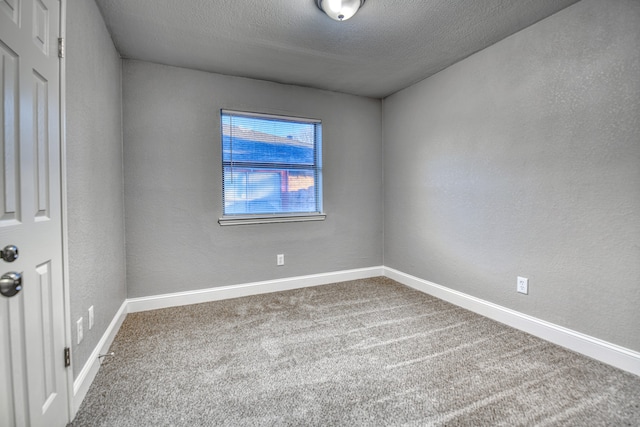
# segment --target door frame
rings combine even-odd
[[[63,280],[65,339],[65,347],[71,349],[73,337],[71,327],[71,306],[69,272],[68,221],[67,196],[67,155],[66,132],[66,51],[59,58],[59,97],[60,165],[61,204],[62,248],[62,270]],[[68,414],[67,424],[75,418],[73,363],[66,371]],[[60,0],[60,17],[59,36],[63,41],[63,48],[67,41],[66,32],[67,0]]]

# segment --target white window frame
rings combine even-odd
[[[317,169],[317,202],[320,207],[320,212],[302,213],[249,214],[237,215],[224,215],[224,185],[222,189],[223,215],[218,219],[218,223],[223,226],[276,223],[318,221],[322,221],[326,219],[326,214],[323,210],[322,161],[322,150],[323,146],[321,133],[319,140],[320,149],[315,160]],[[224,114],[233,114],[245,117],[250,117],[263,118],[304,123],[322,124],[321,120],[300,117],[260,113],[235,110],[222,109],[220,112],[220,118]],[[220,125],[220,147],[223,151],[223,125],[221,120]],[[222,153],[221,166],[222,164],[222,183],[224,183],[224,153]],[[318,144],[317,140],[314,144]]]

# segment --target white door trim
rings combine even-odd
[[[72,349],[72,343],[69,272],[68,223],[67,194],[67,161],[66,138],[66,60],[63,55],[59,60],[60,73],[59,71],[60,85],[59,84],[60,138],[61,210],[62,232],[62,269],[63,279],[64,301],[65,333],[65,347]],[[68,367],[66,372],[68,403],[68,422],[71,422],[75,416],[73,385],[74,385],[73,365]],[[59,37],[66,43],[66,22],[67,0],[60,0],[60,33]]]

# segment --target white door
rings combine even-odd
[[[22,289],[12,298],[0,294],[0,426],[65,426],[68,420],[68,398],[65,359],[64,293],[62,274],[61,183],[60,160],[60,89],[58,47],[60,23],[60,0],[0,0],[0,119],[3,129],[0,139],[1,166],[0,175],[0,249],[13,244],[19,249],[19,257],[12,263],[0,258],[0,276],[13,272],[21,275]],[[5,291],[10,280],[5,277],[0,283]]]

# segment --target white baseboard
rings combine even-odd
[[[392,268],[384,267],[384,275],[400,283],[474,312],[548,341],[631,373],[640,376],[640,353],[551,323],[445,287],[401,272]]]
[[[125,300],[73,384],[72,420],[74,418],[92,383],[100,367],[99,355],[107,352],[128,313],[199,303],[288,290],[373,277],[383,276],[384,266],[372,267],[288,278],[200,290],[138,298],[134,298]]]
[[[191,291],[137,298],[127,299],[129,313],[200,303],[267,293],[277,292],[346,281],[382,276],[384,270],[383,266],[374,267],[340,271],[272,280]]]
[[[100,365],[99,355],[107,352],[111,345],[125,318],[127,313],[127,301],[125,300],[112,320],[99,342],[95,348],[76,379],[73,384],[73,394],[72,419],[74,418],[92,383],[99,369]]]
[[[124,301],[108,328],[75,381],[73,387],[73,418],[77,412],[100,367],[99,355],[107,352],[128,313],[192,304],[288,290],[380,276],[385,276],[405,285],[528,333],[631,373],[640,376],[640,353],[601,340],[536,318],[401,272],[391,268],[380,266],[375,267],[295,277],[170,294],[128,299]]]

